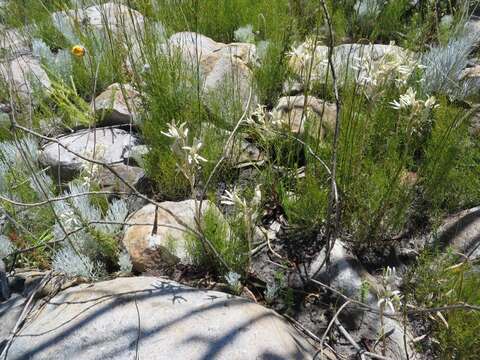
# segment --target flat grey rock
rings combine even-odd
[[[124,159],[124,154],[129,146],[135,145],[137,141],[135,137],[124,130],[115,128],[99,128],[83,130],[67,135],[59,137],[58,141],[72,151],[88,158],[94,158],[97,160],[109,164],[115,164],[122,163]],[[44,165],[53,167],[53,174],[56,176],[60,175],[62,181],[66,181],[70,180],[81,170],[85,163],[82,159],[67,150],[56,143],[51,142],[44,147],[40,156],[40,160]]]
[[[33,360],[47,359],[51,360],[70,359],[82,360],[101,359],[129,360],[137,358],[163,360],[182,359],[197,360],[226,359],[231,360],[257,359],[274,360],[311,359],[314,351],[298,332],[274,312],[247,300],[219,292],[195,289],[174,282],[151,277],[121,278],[89,285],[85,284],[64,291],[53,297],[41,311],[34,312],[12,344],[8,360],[28,359]]]
[[[15,325],[18,320],[23,309],[24,305],[26,299],[19,294],[13,294],[8,300],[1,302],[0,300],[0,355],[2,351],[4,346],[9,337],[11,331],[14,329]]]
[[[335,125],[337,112],[336,105],[314,97],[309,95],[306,100],[304,95],[288,96],[280,98],[272,113],[273,123],[287,129],[295,134],[304,134],[307,126],[309,129],[309,135],[316,138],[320,135],[321,140],[326,132],[333,132]]]

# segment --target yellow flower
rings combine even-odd
[[[83,57],[85,54],[86,50],[83,46],[79,45],[76,45],[72,47],[71,53],[75,56],[79,58]]]

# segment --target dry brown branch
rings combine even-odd
[[[314,357],[314,359],[316,358],[319,353],[320,355],[321,360],[323,357],[324,349],[323,345],[325,341],[325,339],[334,323],[337,318],[343,309],[349,305],[351,301],[346,301],[338,310],[334,315],[327,327],[320,341],[320,349]]]
[[[0,195],[0,200],[7,202],[13,205],[31,208],[46,205],[53,202],[62,201],[78,197],[94,195],[128,195],[128,193],[124,192],[100,191],[92,191],[88,192],[84,192],[75,194],[71,194],[53,198],[48,199],[44,201],[32,203],[25,203],[16,201]]]
[[[359,353],[360,356],[363,360],[364,356],[365,356],[369,357],[373,359],[386,360],[391,360],[391,359],[381,355],[374,353],[366,351],[363,351],[360,347],[351,336],[348,332],[341,324],[338,319],[335,319],[335,323],[339,330],[342,334]]]
[[[333,62],[334,42],[333,27],[331,18],[327,7],[324,0],[320,0],[325,16],[326,24],[329,32],[328,57],[328,61],[332,76],[334,91],[336,108],[335,129],[333,141],[333,149],[331,171],[331,187],[329,204],[327,212],[327,219],[326,250],[326,254],[324,262],[319,268],[317,274],[323,267],[323,265],[329,263],[330,253],[334,245],[340,221],[340,201],[338,196],[338,192],[336,180],[337,169],[338,143],[340,134],[341,116],[340,118],[341,106],[338,88],[337,77],[335,67]]]

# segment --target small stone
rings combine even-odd
[[[317,137],[319,132],[320,138],[323,138],[326,131],[331,131],[335,128],[336,115],[337,113],[335,105],[308,95],[306,103],[304,94],[298,96],[289,96],[280,98],[278,103],[274,109],[272,115],[272,120],[275,124],[288,129],[295,134],[304,134],[306,127],[308,127],[310,136]]]
[[[469,78],[479,78],[480,76],[480,65],[476,65],[472,67],[469,67],[463,70],[460,75],[460,80],[463,80]]]
[[[149,154],[149,150],[147,145],[137,145],[130,147],[125,154],[125,161],[130,165],[136,166],[144,168],[145,162],[145,157]]]
[[[137,124],[138,112],[141,106],[140,93],[137,91],[129,84],[121,85],[116,83],[111,85],[95,99],[91,106],[92,111],[95,111],[99,119],[99,124],[104,125],[120,125]]]
[[[130,193],[132,191],[129,187],[107,168],[101,166],[101,168],[95,178],[95,179],[103,190],[107,191],[118,192],[126,192]],[[131,166],[121,163],[123,164],[115,164],[110,167],[115,171],[116,171],[119,176],[130,185],[135,188],[139,182],[145,175],[143,169],[135,166]]]
[[[155,205],[149,204],[131,215],[127,220],[127,224],[140,224],[138,225],[130,225],[126,230],[123,239],[123,243],[129,254],[135,270],[141,272],[151,269],[167,267],[180,263],[183,264],[191,264],[191,260],[187,250],[187,236],[191,236],[187,227],[195,229],[195,219],[198,201],[192,200],[184,200],[186,201],[174,202],[167,201],[161,203],[157,210]],[[207,200],[204,200],[202,208],[202,215],[208,208],[218,212],[218,216],[222,217],[220,211],[211,203]],[[154,231],[155,215],[157,212],[157,225],[156,231]]]

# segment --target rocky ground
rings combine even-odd
[[[142,141],[137,123],[143,107],[141,95],[132,84],[114,84],[105,88],[89,105],[99,119],[94,127],[75,126],[67,130],[50,125],[32,135],[40,139],[39,164],[50,171],[54,183],[65,183],[81,175],[87,159],[93,159],[100,191],[122,193],[128,200],[128,214],[120,241],[132,264],[131,272],[113,272],[100,282],[92,282],[81,277],[69,278],[53,271],[7,268],[0,258],[0,351],[4,359],[255,359],[344,359],[348,358],[397,359],[425,359],[430,354],[420,353],[415,343],[424,334],[413,316],[405,321],[402,314],[379,305],[380,294],[402,288],[402,277],[425,247],[437,245],[444,249],[450,247],[472,259],[480,256],[480,208],[473,208],[448,217],[436,231],[413,237],[406,236],[395,242],[385,253],[353,253],[349,244],[339,239],[332,244],[328,257],[323,242],[302,248],[301,241],[291,244],[288,225],[283,215],[266,208],[264,220],[255,229],[250,271],[236,293],[226,280],[197,271],[188,253],[187,228],[195,228],[199,199],[193,198],[176,201],[159,201],[143,167],[143,156],[150,150]],[[177,48],[184,63],[199,62],[205,94],[221,94],[227,74],[236,73],[236,89],[245,112],[251,115],[260,101],[250,86],[252,74],[249,64],[255,60],[257,48],[251,43],[219,43],[201,34],[181,32],[168,37],[165,49]],[[306,127],[321,137],[334,130],[337,111],[336,104],[303,94],[304,84],[285,84],[283,94],[271,111],[271,121],[294,134],[304,134]],[[16,29],[9,29],[1,42],[2,51],[10,55],[0,66],[18,99],[27,109],[37,85],[46,91],[54,86],[28,43]],[[368,54],[374,68],[382,66],[387,56],[409,61],[417,55],[397,46],[387,45],[344,44],[333,48],[333,67],[341,74],[348,58]],[[99,29],[107,26],[114,31],[143,23],[143,14],[107,3],[107,18],[98,6],[91,6],[75,16]],[[265,154],[249,139],[243,139],[229,155],[239,174],[238,184],[247,186],[265,159]],[[326,77],[329,47],[317,46],[312,76],[319,81]],[[305,69],[300,56],[310,44],[304,43],[292,51],[291,67],[301,74]],[[273,283],[289,290],[286,296],[270,299],[264,294]],[[213,210],[221,219],[229,209],[205,199],[202,211]],[[126,68],[138,66],[141,61],[138,47],[134,46]],[[398,269],[388,282],[376,269],[387,266]],[[476,65],[466,70],[465,76],[479,77]],[[128,12],[128,21],[120,26],[117,19]],[[472,122],[472,133],[479,132],[477,119]],[[304,111],[309,111],[311,124],[305,124]],[[210,95],[203,100],[208,109]],[[7,103],[3,112],[10,114]],[[358,72],[358,79],[368,75]],[[360,288],[366,290],[359,299]],[[68,16],[59,12],[56,17]],[[379,338],[380,327],[384,338]]]

